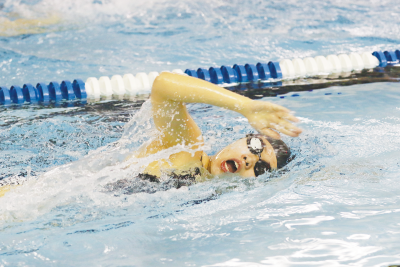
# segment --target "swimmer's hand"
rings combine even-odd
[[[288,121],[295,122],[299,121],[296,117],[291,114],[290,110],[278,105],[269,102],[263,101],[258,101],[254,100],[247,103],[244,108],[241,112],[248,120],[251,126],[260,133],[271,137],[276,139],[280,139],[280,135],[275,131],[278,131],[289,136],[296,137],[303,131]]]

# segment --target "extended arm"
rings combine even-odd
[[[202,141],[200,130],[188,113],[184,103],[203,103],[225,108],[239,113],[243,115],[248,119],[250,124],[258,131],[274,138],[280,138],[279,134],[271,129],[277,130],[285,134],[292,136],[298,136],[302,131],[286,120],[297,121],[297,119],[289,113],[289,110],[278,105],[263,101],[255,101],[205,81],[196,78],[170,73],[162,73],[155,81],[153,85],[151,97],[153,108],[153,116],[156,127],[162,132],[162,142],[164,146],[169,147],[184,142],[189,144]]]
[[[163,102],[167,101],[193,103],[203,103],[225,108],[239,112],[243,110],[252,100],[248,98],[235,93],[200,79],[182,75],[164,72],[155,80],[152,91],[152,102]]]

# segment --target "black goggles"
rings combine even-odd
[[[257,135],[251,134],[249,134],[245,137],[247,137],[247,144],[249,151],[253,154],[258,155],[259,159],[254,166],[254,172],[256,177],[265,173],[266,172],[271,170],[270,164],[266,162],[261,159],[261,154],[265,147],[265,144],[261,138],[260,139]]]

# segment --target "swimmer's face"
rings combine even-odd
[[[247,138],[242,138],[229,145],[215,155],[211,157],[211,167],[210,169],[212,174],[217,175],[225,173],[233,173],[238,174],[243,177],[254,177],[258,175],[255,172],[255,167],[258,161],[260,165],[260,160],[261,160],[261,164],[269,164],[271,169],[277,169],[277,161],[275,153],[273,148],[266,138],[262,137],[261,135],[257,135],[257,138],[261,139],[264,146],[262,152],[260,153],[261,159],[258,155],[254,154],[250,151]]]

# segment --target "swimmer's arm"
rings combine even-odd
[[[160,143],[165,148],[171,147],[178,144],[185,143],[186,145],[199,143],[203,142],[201,131],[186,109],[185,103],[204,103],[225,108],[239,112],[252,100],[229,91],[220,87],[196,78],[182,75],[164,72],[156,78],[152,88],[151,97],[153,112],[153,117],[155,125],[162,134],[161,139],[152,143],[148,150],[152,145],[156,150],[160,150]]]
[[[162,132],[164,136],[162,141],[171,143],[176,142],[178,135],[180,140],[176,143],[180,143],[182,139],[189,140],[201,136],[200,130],[188,113],[184,103],[201,103],[213,105],[235,111],[243,115],[248,119],[250,124],[258,131],[274,138],[280,138],[280,135],[271,129],[277,130],[290,136],[298,136],[302,131],[287,121],[298,121],[286,108],[264,101],[256,101],[227,90],[211,83],[196,78],[170,73],[162,73],[155,81],[153,85],[151,97],[153,108],[153,117],[156,127]]]
[[[243,111],[252,101],[251,99],[240,95],[213,84],[200,79],[178,74],[164,72],[159,76],[157,77],[153,85],[151,98],[152,102],[161,103],[177,104],[178,103],[203,103],[225,108],[231,110],[239,112]]]

